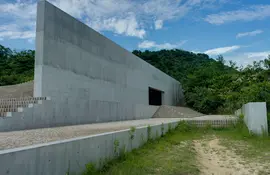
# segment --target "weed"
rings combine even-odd
[[[170,122],[168,125],[168,133],[171,133],[172,129],[172,126]]]
[[[152,126],[148,125],[147,130],[147,139],[150,140],[151,140],[151,127]]]
[[[206,121],[206,122],[203,128],[205,130],[203,131],[207,131],[213,128],[212,127],[211,121]]]
[[[119,143],[120,145],[119,140],[114,140],[114,153],[117,157],[119,145]]]
[[[187,122],[189,121],[180,121],[178,124],[177,128],[175,128],[181,132],[189,132],[193,130],[193,129],[192,125]]]
[[[81,174],[85,175],[88,175],[97,173],[97,171],[94,165],[95,164],[89,163],[85,165],[85,169],[86,168],[84,172]]]
[[[134,139],[134,135],[136,128],[133,126],[132,126],[129,131],[131,141],[132,140]]]
[[[123,161],[124,160],[126,159],[126,146],[125,143],[120,151],[120,154],[118,159]]]
[[[240,117],[238,118],[244,120],[244,114],[241,114],[237,117]]]
[[[161,137],[165,136],[164,135],[164,123],[162,123],[161,126]]]

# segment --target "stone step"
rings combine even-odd
[[[39,100],[48,100],[48,97],[27,97],[23,98],[8,98],[0,99],[0,102],[9,102],[20,101],[24,101]]]
[[[17,103],[9,104],[0,104],[0,109],[3,108],[13,108],[24,107],[28,107],[29,104],[37,104],[38,102],[39,101],[35,101],[27,104],[15,104]]]
[[[0,117],[6,117],[7,115],[7,113],[5,112],[0,112]]]
[[[6,106],[18,106],[22,105],[33,104],[38,103],[39,100],[33,100],[29,101],[12,101],[0,102],[0,108]]]
[[[5,112],[18,112],[18,108],[0,108],[0,113]]]
[[[7,107],[1,108],[0,106],[0,112],[17,112],[18,110],[18,108],[28,108],[29,107],[29,103],[28,105],[24,105],[12,107]]]

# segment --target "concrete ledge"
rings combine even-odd
[[[54,175],[65,174],[68,170],[73,173],[79,173],[84,170],[86,164],[92,162],[98,167],[103,165],[105,159],[111,159],[119,154],[115,152],[115,140],[119,140],[119,146],[116,150],[119,150],[124,148],[128,151],[141,146],[146,143],[149,135],[154,139],[160,137],[164,133],[168,132],[169,128],[173,129],[177,126],[178,122],[172,122],[151,126],[150,130],[146,127],[138,127],[133,134],[135,138],[131,139],[131,133],[129,129],[115,132],[112,132],[77,138],[30,146],[0,151],[0,166],[1,164],[0,174],[7,174],[12,175],[23,174],[34,175],[38,174],[49,175]]]

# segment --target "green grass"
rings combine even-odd
[[[130,175],[159,174],[174,175],[189,174],[193,175],[200,174],[199,165],[196,158],[196,153],[193,146],[193,140],[200,139],[213,136],[214,135],[219,138],[222,144],[228,148],[234,150],[239,155],[252,161],[256,159],[262,161],[270,161],[270,137],[261,137],[250,135],[247,129],[242,122],[239,123],[235,126],[228,128],[213,129],[209,126],[200,129],[186,124],[183,121],[177,128],[159,139],[150,141],[140,148],[128,153],[122,153],[120,157],[107,163],[101,170],[96,170],[90,163],[83,174],[88,175],[92,174],[99,175]],[[260,173],[264,175],[264,172]]]
[[[193,175],[199,174],[198,162],[194,159],[195,155],[195,151],[192,144],[193,144],[192,140],[201,138],[203,134],[199,132],[189,132],[179,128],[154,141],[152,140],[147,143],[139,149],[136,149],[129,153],[126,153],[119,158],[109,162],[99,171],[94,170],[90,163],[88,167],[83,174],[88,175],[92,174],[101,175],[132,175],[155,174],[166,174],[170,175],[179,174],[195,174]]]

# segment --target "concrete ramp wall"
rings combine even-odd
[[[0,86],[0,99],[5,98],[12,98],[29,97],[33,97],[33,91],[34,85],[33,81],[29,82],[28,82],[20,84],[7,86]]]
[[[172,106],[162,105],[153,116],[153,118],[187,118],[200,117],[205,115],[189,108],[185,107]]]

